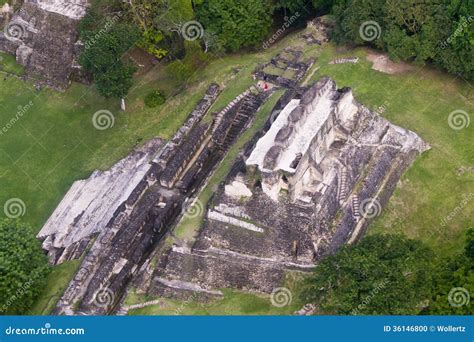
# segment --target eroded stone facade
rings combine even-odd
[[[176,244],[163,254],[150,282],[149,294],[182,298],[190,295],[193,286],[207,292],[226,287],[268,293],[280,285],[287,271],[310,271],[321,258],[336,251],[342,244],[353,242],[361,236],[371,219],[379,213],[387,202],[404,170],[428,147],[415,133],[394,125],[357,102],[349,88],[337,89],[335,82],[328,78],[322,78],[312,86],[300,92],[289,90],[277,105],[264,130],[246,146],[241,156],[236,160],[231,172],[207,206],[207,216],[197,238],[191,247]],[[169,287],[169,284],[186,284],[186,288]]]
[[[35,78],[40,76],[39,81],[59,90],[65,89],[70,83],[72,74],[77,71],[77,58],[80,51],[78,43],[78,34],[77,29],[80,19],[85,15],[88,4],[88,0],[26,0],[19,11],[9,16],[8,20],[3,23],[4,28],[0,34],[0,51],[15,55],[18,63],[25,67],[26,74]]]
[[[189,206],[198,190],[239,134],[248,127],[260,105],[268,95],[250,92],[233,102],[232,109],[210,123],[203,122],[203,118],[220,93],[219,85],[213,84],[208,89],[203,99],[199,102],[182,127],[164,147],[155,145],[151,152],[145,155],[131,155],[120,162],[111,170],[102,174],[94,174],[87,182],[76,182],[38,236],[44,240],[43,245],[56,262],[86,255],[80,268],[57,304],[54,314],[105,314],[113,311],[120,301],[130,280],[139,272],[147,272],[147,259],[157,244]],[[201,289],[195,284],[169,282],[163,278],[163,286],[185,288],[192,292],[199,290],[209,296],[220,295],[218,291]],[[122,165],[133,159],[132,170],[124,171]]]

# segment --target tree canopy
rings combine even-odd
[[[443,0],[422,1],[404,0],[385,0],[381,1],[359,0],[333,0],[332,10],[335,16],[336,22],[334,37],[336,41],[345,43],[368,44],[386,50],[393,59],[412,61],[419,64],[432,63],[441,67],[450,72],[459,74],[468,79],[474,79],[474,16],[474,2],[462,0],[447,1]],[[373,31],[366,31],[366,34],[374,34],[374,36],[364,37],[364,26]],[[318,3],[322,0],[314,0]]]
[[[467,315],[474,313],[472,298],[474,294],[474,229],[468,229],[466,236],[466,244],[463,252],[446,260],[441,260],[436,267],[437,271],[434,276],[432,284],[430,305],[423,313],[434,315],[444,315],[448,314]]]
[[[314,274],[304,281],[301,296],[304,302],[316,304],[321,313],[363,315],[395,314],[404,315],[421,314],[444,315],[450,314],[467,315],[473,313],[471,297],[474,292],[474,229],[469,229],[466,235],[466,245],[462,252],[448,259],[438,259],[432,250],[419,241],[410,239],[400,235],[371,235],[364,238],[359,244],[343,246],[337,253],[324,259],[315,269]]]
[[[122,59],[124,53],[130,49],[140,38],[140,31],[132,25],[119,22],[119,19],[101,17],[93,11],[90,11],[81,23],[80,32],[81,38],[85,44],[85,48],[80,57],[79,61],[85,70],[92,75],[100,94],[107,98],[112,97],[123,98],[128,92],[132,84],[131,80],[135,69],[131,66],[125,65]]]
[[[216,35],[221,43],[228,51],[235,52],[241,48],[255,45],[262,42],[269,32],[270,27],[272,23],[272,7],[270,3],[265,1],[241,0],[205,0],[202,4],[196,7],[196,13],[198,21],[211,33]]]
[[[334,314],[417,314],[420,310],[420,306],[425,298],[430,285],[431,260],[433,256],[433,252],[419,241],[409,239],[399,235],[372,235],[365,238],[357,245],[345,245],[335,254],[324,259],[316,268],[313,275],[305,282],[302,298],[306,303],[314,303],[323,313]]]
[[[25,313],[32,305],[45,286],[46,277],[49,270],[47,263],[47,259],[41,248],[40,242],[35,237],[35,233],[30,226],[15,220],[10,220],[0,219],[0,255],[0,313],[5,314],[12,315]]]

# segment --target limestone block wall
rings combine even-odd
[[[16,55],[18,62],[25,66],[26,74],[32,76],[41,76],[46,84],[60,90],[64,89],[69,85],[77,56],[75,45],[78,39],[77,27],[81,18],[85,15],[88,4],[87,0],[60,0],[56,1],[36,0],[29,0],[24,3],[19,11],[12,16],[0,37],[0,51]]]

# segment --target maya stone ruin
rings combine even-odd
[[[10,6],[6,8],[0,17],[0,51],[16,56],[17,62],[25,67],[26,75],[51,87],[58,90],[64,90],[70,83],[72,79],[80,80],[84,78],[77,60],[83,45],[78,39],[77,29],[79,22],[84,16],[89,5],[88,0],[25,0],[17,12],[13,12]]]
[[[96,171],[88,179],[75,182],[37,236],[53,264],[83,258],[80,266],[56,305],[54,315],[97,315],[123,312],[125,296],[132,290],[153,298],[165,297],[200,300],[223,296],[222,287],[269,293],[282,284],[286,271],[310,272],[321,258],[336,251],[342,244],[355,242],[362,236],[370,222],[385,206],[403,173],[420,153],[429,148],[416,134],[391,123],[356,101],[350,88],[338,89],[334,81],[324,76],[308,87],[300,85],[314,63],[314,57],[304,61],[302,50],[287,48],[267,63],[258,66],[253,75],[258,84],[250,87],[237,96],[218,112],[209,112],[223,90],[221,85],[211,84],[182,126],[168,142],[155,138],[138,148],[107,171]],[[198,196],[242,133],[253,125],[261,107],[278,90],[284,90],[260,131],[241,148],[229,172],[207,203],[199,203]],[[80,18],[86,1],[68,1],[72,7],[48,6],[39,1],[25,3],[26,10],[17,15],[35,28],[45,18],[33,20],[25,14],[39,11],[44,15],[62,15],[66,27]],[[50,50],[36,49],[34,32],[26,41],[17,41],[10,51],[36,71],[41,69],[42,60],[59,48],[53,44]],[[173,230],[185,214],[197,208],[205,217],[192,239],[182,240],[176,237]],[[57,85],[69,82],[75,56],[69,49],[63,65],[60,58],[50,71],[62,76],[51,75]],[[73,46],[77,37],[66,32],[65,41]],[[319,33],[317,44],[325,42]],[[5,42],[0,36],[0,50]],[[316,25],[315,34],[322,30]]]
[[[337,250],[342,244],[354,241],[360,237],[370,221],[388,201],[401,175],[414,159],[429,147],[414,133],[394,125],[357,102],[349,88],[337,89],[334,80],[322,78],[300,96],[292,90],[277,109],[278,115],[272,117],[266,130],[250,142],[232,169],[225,182],[207,205],[206,219],[194,244],[190,246],[176,244],[161,256],[153,273],[148,278],[148,294],[186,298],[200,291],[205,297],[216,293],[217,289],[227,287],[269,293],[282,283],[285,271],[293,270],[305,272],[312,269],[320,258]]]
[[[205,214],[205,221],[192,244],[177,240],[170,246],[163,237],[170,233],[187,208],[194,205],[195,196],[238,135],[252,123],[252,118],[268,94],[255,93],[250,89],[237,97],[209,123],[202,122],[202,118],[220,93],[219,87],[213,84],[183,126],[168,143],[154,139],[118,163],[110,171],[94,173],[88,180],[76,182],[38,235],[53,264],[85,256],[81,266],[56,306],[55,314],[103,314],[118,311],[128,287],[132,287],[153,297],[192,298],[206,299],[223,295],[219,289],[225,287],[268,293],[281,284],[286,271],[309,272],[321,258],[336,251],[342,244],[356,241],[364,232],[369,222],[386,204],[403,172],[428,146],[414,133],[392,124],[357,102],[349,88],[337,89],[335,82],[327,77],[306,88],[289,88],[277,103],[263,130],[247,143],[235,161],[230,173],[209,202],[201,204]]]

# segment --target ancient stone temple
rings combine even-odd
[[[310,271],[321,258],[336,251],[342,244],[356,241],[363,233],[368,224],[382,209],[391,195],[401,175],[417,156],[429,147],[415,133],[394,125],[357,102],[349,88],[337,89],[335,82],[328,78],[322,78],[312,86],[299,92],[292,89],[283,96],[265,127],[246,147],[225,181],[208,204],[206,219],[193,246],[174,244],[162,255],[153,274],[149,278],[148,294],[184,298],[197,293],[204,296],[215,295],[217,289],[227,287],[253,291],[268,292],[281,285],[286,271]]]
[[[58,302],[54,314],[105,314],[114,310],[120,301],[130,280],[143,268],[143,264],[158,243],[188,207],[196,193],[236,139],[251,123],[262,102],[266,100],[268,93],[263,94],[250,90],[245,91],[229,104],[223,112],[216,114],[210,122],[203,119],[220,94],[221,88],[216,84],[211,84],[183,125],[164,146],[161,139],[155,138],[120,161],[108,171],[93,173],[88,179],[75,182],[37,236],[43,241],[43,247],[48,253],[51,263],[57,264],[67,260],[84,258],[79,269]]]
[[[26,0],[19,11],[15,13],[3,24],[4,28],[0,36],[0,51],[15,55],[18,62],[25,66],[26,75],[39,76],[48,85],[57,89],[67,88],[77,64],[76,59],[80,50],[80,46],[77,29],[80,19],[85,15],[88,4],[88,0]]]

